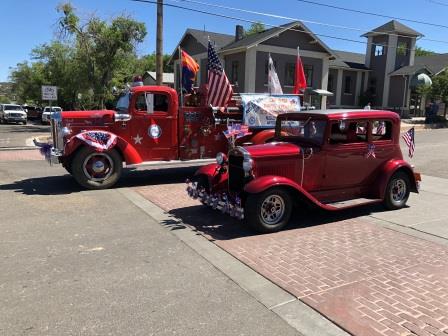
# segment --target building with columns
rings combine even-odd
[[[245,37],[243,26],[236,26],[235,36],[191,29],[185,32],[178,45],[195,59],[200,66],[197,82],[198,86],[207,82],[207,48],[208,40],[212,41],[224,64],[226,73],[236,92],[257,93],[267,92],[267,66],[269,53],[273,59],[284,94],[293,91],[297,48],[299,46],[308,86],[303,101],[319,108],[346,108],[361,107],[369,102],[375,107],[409,111],[416,108],[418,104],[412,84],[415,77],[422,73],[434,75],[448,67],[448,54],[420,57],[415,57],[415,43],[423,35],[394,20],[363,35],[367,40],[366,54],[362,54],[331,49],[301,22],[296,21]],[[171,58],[175,66],[175,86],[179,88],[179,60],[177,47]],[[441,66],[434,70],[434,62]]]

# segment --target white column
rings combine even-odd
[[[368,87],[369,79],[369,74],[370,74],[369,72],[365,72],[364,74],[364,78],[363,89],[364,92],[367,91]]]
[[[362,73],[363,72],[359,71],[358,70],[356,78],[355,95],[355,106],[359,106],[359,98],[361,93],[361,89]]]
[[[409,48],[410,56],[409,65],[412,66],[414,65],[415,61],[415,57],[416,39],[414,38],[412,38],[411,41]]]
[[[386,64],[384,78],[383,98],[382,105],[383,107],[387,107],[389,102],[390,84],[390,76],[389,74],[395,70],[396,54],[396,48],[398,44],[398,37],[395,35],[389,35],[386,59]]]
[[[338,69],[337,72],[336,92],[336,94],[335,105],[339,107],[340,105],[341,107],[342,88],[343,78],[343,71],[342,69]]]
[[[247,49],[246,53],[245,62],[245,83],[244,92],[251,93],[255,92],[256,70],[256,69],[257,47],[252,47],[248,49]]]
[[[326,58],[322,60],[323,64],[322,65],[322,71],[321,88],[325,90],[328,90],[328,86],[329,68],[329,60],[330,59]],[[321,100],[321,109],[324,110],[327,108],[327,97],[325,96],[323,96]]]

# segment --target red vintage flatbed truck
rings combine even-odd
[[[112,187],[121,176],[123,165],[129,166],[161,163],[178,163],[189,160],[201,160],[214,158],[218,152],[227,152],[228,142],[223,133],[229,123],[242,122],[243,115],[241,107],[234,99],[223,112],[206,105],[207,93],[205,89],[196,94],[184,96],[185,106],[179,106],[178,94],[174,89],[164,86],[136,86],[120,96],[115,110],[67,111],[56,113],[52,116],[51,126],[53,146],[47,150],[47,158],[53,163],[61,163],[79,184],[88,189],[102,189]],[[246,143],[257,144],[263,143],[274,136],[274,129],[252,129],[252,135],[239,139],[240,144]],[[100,148],[90,141],[92,137],[114,138],[107,148]]]

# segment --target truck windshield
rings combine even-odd
[[[4,110],[13,111],[23,111],[23,108],[21,106],[15,105],[5,105]]]
[[[128,92],[120,96],[117,102],[116,107],[116,111],[120,113],[128,113],[129,106],[130,102],[131,93]]]
[[[326,125],[326,121],[313,119],[310,116],[309,118],[299,119],[283,119],[278,123],[276,132],[276,136],[284,140],[289,141],[299,141],[301,140],[318,144],[322,144],[323,142],[325,129]]]

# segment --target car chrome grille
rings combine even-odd
[[[14,118],[21,118],[22,116],[22,114],[18,113],[9,113],[8,116]]]

